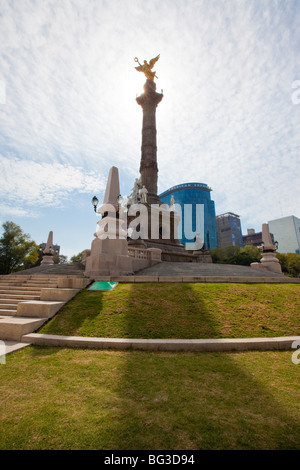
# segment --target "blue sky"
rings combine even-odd
[[[142,91],[145,77],[135,70],[134,56],[142,61],[161,54],[156,66],[158,91],[163,89],[164,97],[157,110],[159,193],[176,184],[192,181],[202,182],[211,186],[217,214],[230,211],[240,215],[244,234],[247,228],[261,229],[262,223],[283,216],[293,215],[300,217],[299,179],[300,121],[300,103],[292,99],[294,82],[300,80],[300,0],[0,0],[0,225],[7,220],[13,220],[38,243],[45,242],[51,229],[54,233],[54,242],[61,245],[61,253],[70,256],[90,247],[98,220],[90,202],[95,193],[102,200],[109,170],[112,165],[119,167],[121,195],[129,195],[139,171],[141,138],[142,111],[134,99]]]

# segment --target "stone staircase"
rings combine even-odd
[[[195,263],[173,262],[163,262],[147,268],[146,268],[135,273],[135,276],[176,276],[181,277],[186,276],[193,277],[217,277],[215,276],[223,277],[227,280],[232,277],[236,279],[241,278],[255,278],[268,279],[272,278],[277,280],[284,279],[291,280],[282,274],[274,273],[265,269],[259,271],[247,266],[223,264],[205,263]]]
[[[65,268],[59,272],[48,274],[37,269],[34,273],[30,270],[10,275],[0,276],[0,340],[7,344],[7,352],[23,347],[28,344],[22,342],[22,336],[37,330],[63,306],[69,300],[90,283],[89,279],[84,278],[82,270],[78,270],[72,271]],[[20,347],[15,347],[17,343]]]
[[[70,264],[63,264],[43,265],[28,269],[25,271],[21,271],[14,273],[14,276],[24,276],[24,274],[34,276],[32,275],[43,276],[55,276],[53,277],[62,276],[71,276],[84,277],[84,272],[85,268],[82,263],[72,263]]]
[[[47,276],[30,278],[32,276],[5,276],[0,278],[0,316],[12,316],[16,315],[19,302],[34,300],[39,300],[41,289],[51,287],[58,288],[57,278],[52,276],[50,277]]]

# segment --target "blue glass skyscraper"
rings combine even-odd
[[[170,205],[172,204],[172,200],[181,207],[181,213],[182,217],[180,230],[181,234],[179,241],[184,245],[193,243],[194,239],[192,233],[200,232],[201,236],[205,244],[205,248],[209,250],[217,247],[217,229],[216,222],[215,205],[210,196],[211,188],[207,185],[202,183],[192,182],[178,185],[172,187],[159,195],[160,200],[164,203]],[[204,227],[198,225],[201,223],[202,218],[197,217],[198,211],[197,213],[197,205],[201,205],[204,211]]]

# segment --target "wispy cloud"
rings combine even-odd
[[[13,157],[9,158],[0,156],[0,165],[1,169],[0,180],[0,198],[4,200],[8,200],[22,205],[34,207],[60,207],[65,199],[77,193],[90,193],[103,191],[105,187],[105,181],[99,177],[95,172],[87,172],[79,167],[74,167],[64,164],[28,161]],[[1,209],[8,213],[10,207],[12,215],[25,215],[25,209],[12,209],[12,205],[5,205],[0,205],[0,214]],[[28,215],[33,213],[31,210]]]
[[[300,108],[291,101],[292,82],[300,79],[299,42],[300,3],[296,0],[155,0],[148,2],[141,0],[77,0],[58,0],[13,2],[2,0],[0,22],[0,82],[5,83],[6,101],[0,108],[0,197],[8,207],[18,198],[33,214],[35,203],[56,206],[57,202],[85,191],[93,192],[103,190],[109,166],[119,166],[125,192],[129,193],[139,169],[142,115],[134,96],[142,91],[144,78],[134,70],[134,57],[149,59],[160,52],[161,57],[157,65],[157,87],[164,90],[164,99],[157,109],[159,185],[161,192],[174,184],[190,181],[204,182],[213,187],[217,213],[231,210],[240,214],[247,225],[259,225],[267,220],[292,213],[299,216],[299,160],[300,138],[299,130]]]

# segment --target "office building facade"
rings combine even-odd
[[[273,233],[275,241],[279,242],[277,251],[280,253],[295,253],[300,254],[300,219],[294,216],[290,216],[286,217],[280,218],[268,222],[269,231]]]
[[[242,247],[244,246],[242,234],[240,218],[239,215],[230,212],[219,215],[216,217],[217,225],[218,247],[223,248],[230,246],[235,246]]]
[[[187,247],[194,242],[195,237],[199,235],[201,239],[204,243],[207,250],[217,247],[217,233],[215,209],[214,201],[211,200],[211,188],[207,185],[202,183],[192,182],[178,185],[172,187],[159,195],[160,200],[170,206],[173,204],[180,206],[181,210],[181,221],[179,227],[180,236],[179,241]]]
[[[260,232],[255,232],[255,230],[253,229],[247,229],[247,235],[243,235],[243,242],[244,246],[249,245],[255,246],[258,247],[262,246],[262,231]],[[273,243],[274,243],[274,237],[272,233],[270,233],[271,238]]]

